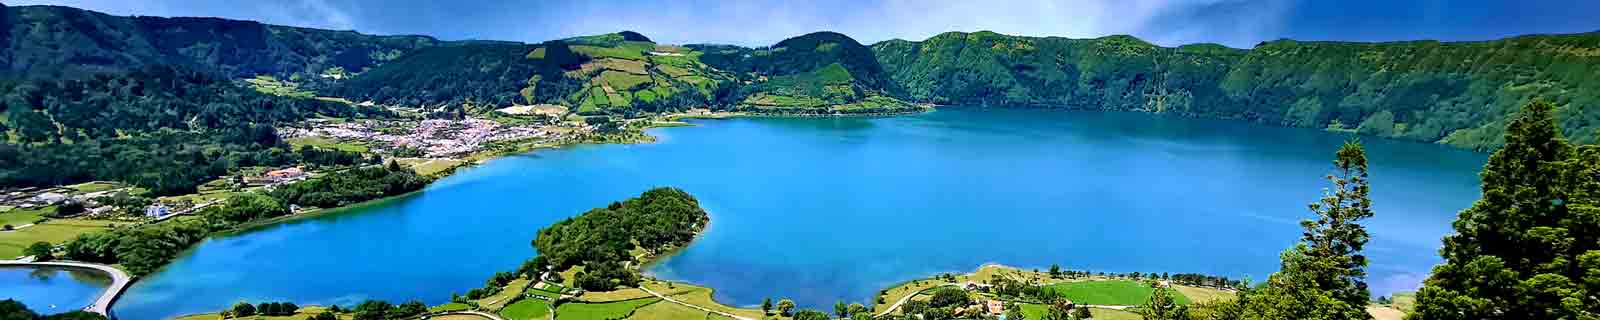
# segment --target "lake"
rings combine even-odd
[[[98,271],[53,267],[7,267],[0,267],[0,294],[0,299],[16,299],[35,312],[41,314],[54,314],[79,310],[94,302],[111,283],[111,279]]]
[[[418,194],[339,213],[274,225],[238,235],[208,239],[157,274],[136,282],[113,309],[123,319],[149,319],[220,310],[240,300],[352,305],[363,299],[422,300],[434,305],[482,284],[493,272],[513,269],[533,254],[530,243],[538,227],[637,194],[654,186],[676,186],[698,197],[713,219],[707,231],[685,250],[648,270],[657,277],[712,286],[725,304],[752,305],[767,297],[791,297],[803,306],[820,307],[841,300],[866,302],[877,290],[901,281],[940,273],[970,271],[985,263],[1112,272],[1189,272],[1263,279],[1278,267],[1278,255],[1299,237],[1298,220],[1311,217],[1305,206],[1319,197],[1336,148],[1349,136],[1312,130],[1258,126],[1238,122],[1176,118],[1148,114],[947,108],[930,114],[884,118],[702,120],[700,126],[651,130],[661,141],[644,145],[587,145],[501,158],[443,179]],[[1438,259],[1435,253],[1455,214],[1478,197],[1476,174],[1487,155],[1434,145],[1367,138],[1376,217],[1365,222],[1371,233],[1369,281],[1377,294],[1414,289]]]

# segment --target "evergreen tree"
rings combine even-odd
[[[1185,308],[1176,304],[1172,296],[1171,289],[1164,287],[1157,287],[1145,304],[1139,310],[1144,319],[1149,320],[1187,320],[1188,316]]]
[[[773,307],[772,301],[770,297],[764,298],[761,304],[761,309],[764,314],[770,314]]]
[[[1561,136],[1556,126],[1551,105],[1542,101],[1533,101],[1507,127],[1504,147],[1492,154],[1482,172],[1482,198],[1460,214],[1453,224],[1455,233],[1446,237],[1440,253],[1446,262],[1437,266],[1418,294],[1418,305],[1412,319],[1600,319],[1600,250],[1600,189],[1600,151],[1591,145],[1575,151]]]
[[[1352,141],[1344,144],[1336,154],[1333,173],[1326,177],[1333,184],[1321,200],[1308,206],[1318,219],[1301,221],[1305,229],[1301,243],[1282,254],[1282,263],[1280,271],[1272,275],[1260,292],[1249,297],[1241,295],[1240,299],[1245,305],[1243,317],[1249,319],[1370,319],[1364,308],[1370,296],[1364,281],[1367,262],[1361,251],[1370,237],[1358,221],[1373,216],[1370,201],[1366,158],[1362,147],[1358,142]]]

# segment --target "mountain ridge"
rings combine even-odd
[[[876,113],[915,110],[908,102],[1146,112],[1247,121],[1437,143],[1480,150],[1497,148],[1508,117],[1534,98],[1554,103],[1563,130],[1577,142],[1594,142],[1600,125],[1600,99],[1600,32],[1522,35],[1492,40],[1456,41],[1419,40],[1380,42],[1273,40],[1245,49],[1205,43],[1164,47],[1126,34],[1084,39],[1006,35],[990,31],[941,33],[920,41],[892,39],[865,45],[841,33],[823,31],[797,36],[763,47],[706,44],[664,45],[634,31],[570,38],[537,44],[489,41],[442,41],[426,36],[379,36],[215,18],[120,17],[68,7],[0,7],[0,63],[9,74],[48,78],[123,71],[147,64],[174,64],[201,67],[235,78],[272,74],[320,93],[363,99],[374,95],[397,97],[379,102],[459,105],[560,104],[584,115],[623,115],[698,107],[770,113]],[[415,83],[375,81],[353,88],[344,80],[434,47],[463,46],[455,53],[466,58],[473,50],[528,46],[532,58],[538,49],[559,42],[577,52],[559,73],[511,53],[489,58],[455,59],[436,51],[428,62],[375,74],[397,75],[438,66],[456,75],[429,80],[481,79],[471,84],[433,85],[414,75]],[[526,70],[547,70],[534,77]]]

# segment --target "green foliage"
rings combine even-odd
[[[423,36],[373,36],[353,32],[270,25],[257,22],[209,18],[172,18],[141,16],[117,16],[61,6],[26,6],[22,7],[0,7],[7,19],[0,19],[0,29],[7,36],[0,36],[0,46],[19,49],[6,51],[11,71],[19,71],[34,77],[79,77],[106,71],[124,71],[155,63],[196,66],[231,78],[248,77],[264,74],[286,79],[294,75],[315,79],[324,70],[335,67],[353,71],[360,71],[419,48],[455,44]]]
[[[1206,44],[1173,48],[1157,47],[1127,36],[1095,39],[1042,38],[980,33],[950,32],[920,42],[893,40],[874,44],[872,48],[884,68],[913,101],[952,104],[1041,106],[1096,110],[1148,111],[1316,128],[1329,127],[1330,123],[1365,124],[1362,134],[1449,144],[1482,150],[1496,148],[1508,114],[1535,96],[1544,96],[1563,109],[1560,128],[1584,142],[1594,141],[1594,132],[1600,128],[1600,109],[1583,107],[1600,104],[1600,64],[1592,62],[1600,33],[1525,36],[1485,42],[1419,42],[1367,43],[1275,41],[1245,51]]]
[[[428,177],[420,176],[410,169],[391,161],[388,165],[354,168],[306,181],[277,187],[269,193],[283,203],[325,208],[333,208],[385,197],[394,196],[422,189],[432,180]]]
[[[1165,287],[1159,287],[1154,290],[1150,297],[1144,304],[1140,305],[1139,311],[1145,320],[1189,320],[1189,318],[1186,307],[1178,305],[1173,298],[1176,293],[1169,288]],[[1087,308],[1080,308],[1086,311]]]
[[[785,316],[790,316],[793,310],[796,306],[795,301],[785,298],[780,300],[777,305],[777,309],[780,315]]]
[[[1455,233],[1446,237],[1440,253],[1444,259],[1417,294],[1417,304],[1413,319],[1592,319],[1600,316],[1600,249],[1600,186],[1595,177],[1600,176],[1600,147],[1589,145],[1575,150],[1562,137],[1556,125],[1553,105],[1536,100],[1528,105],[1506,126],[1505,145],[1491,156],[1482,173],[1482,198],[1460,214],[1453,224]]]
[[[149,190],[158,195],[192,193],[203,182],[244,166],[278,166],[294,163],[319,161],[291,152],[278,137],[272,124],[298,120],[317,115],[348,117],[386,116],[386,112],[339,103],[265,95],[197,72],[168,67],[148,67],[130,73],[100,74],[87,81],[76,80],[0,82],[0,107],[16,140],[0,141],[0,185],[58,185],[94,180],[120,180]],[[355,156],[343,155],[345,161]]]
[[[605,291],[620,286],[634,286],[638,280],[638,274],[622,266],[627,263],[640,264],[631,253],[636,247],[650,255],[684,245],[708,222],[708,217],[695,198],[676,188],[654,188],[637,197],[613,203],[604,208],[596,208],[540,229],[533,245],[541,257],[545,257],[556,270],[563,270],[580,265],[586,266],[574,279],[579,286],[587,290]]]
[[[52,252],[54,246],[53,246],[47,242],[34,242],[24,249],[22,254],[26,256],[33,256],[36,261],[49,261],[53,260],[54,256]]]
[[[1317,220],[1305,220],[1300,223],[1305,230],[1301,242],[1282,254],[1281,270],[1271,275],[1264,287],[1254,292],[1240,292],[1238,309],[1230,311],[1232,316],[1245,319],[1364,319],[1370,317],[1365,309],[1370,297],[1364,280],[1367,261],[1361,251],[1370,237],[1359,221],[1373,216],[1370,199],[1366,160],[1363,149],[1359,143],[1352,141],[1342,146],[1336,154],[1333,173],[1326,177],[1332,185],[1321,200],[1310,205],[1310,210],[1317,215]]]
[[[964,290],[953,288],[946,288],[935,291],[929,301],[931,307],[936,308],[944,308],[958,306],[965,306],[972,303],[971,299]]]
[[[0,301],[0,320],[106,320],[105,316],[95,313],[78,310],[46,316],[42,316],[29,309],[20,302],[13,299],[8,298]]]

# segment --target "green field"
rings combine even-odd
[[[44,215],[52,211],[54,207],[43,207],[45,208],[21,209],[13,209],[8,211],[0,212],[0,225],[4,225],[19,226],[34,223],[42,219]]]
[[[512,320],[525,320],[546,319],[549,312],[548,303],[542,300],[529,298],[520,300],[508,306],[499,312],[500,315]]]
[[[103,230],[107,229],[111,222],[90,220],[64,219],[54,219],[31,227],[9,232],[0,232],[0,259],[12,259],[20,256],[23,249],[35,242],[42,241],[54,244],[61,244],[81,234]]]
[[[114,182],[98,181],[88,182],[67,186],[68,187],[83,193],[89,193],[109,190],[121,187],[122,185]]]
[[[638,320],[723,320],[732,319],[725,316],[696,309],[674,303],[663,302],[652,304],[639,309],[631,316],[627,319]]]
[[[658,297],[604,303],[586,303],[572,302],[561,304],[556,311],[557,320],[598,320],[619,319],[627,316],[634,310],[661,301]]]
[[[1142,320],[1144,317],[1132,312],[1107,309],[1091,308],[1092,318],[1098,320]],[[1022,312],[1026,319],[1045,319],[1045,312],[1047,312],[1047,306],[1035,304],[1021,304]]]
[[[338,150],[354,152],[368,152],[370,148],[363,144],[355,142],[343,142],[324,137],[301,137],[297,138],[292,138],[284,141],[295,147],[306,146],[312,146],[322,148],[328,148]]]
[[[1110,280],[1102,281],[1066,282],[1047,286],[1077,304],[1102,305],[1138,305],[1146,302],[1155,289],[1142,282],[1127,280]],[[1183,305],[1190,303],[1189,299],[1181,294],[1173,294],[1176,303]]]
[[[453,303],[449,303],[429,308],[429,312],[446,312],[467,310],[471,306],[461,303],[451,302]]]

